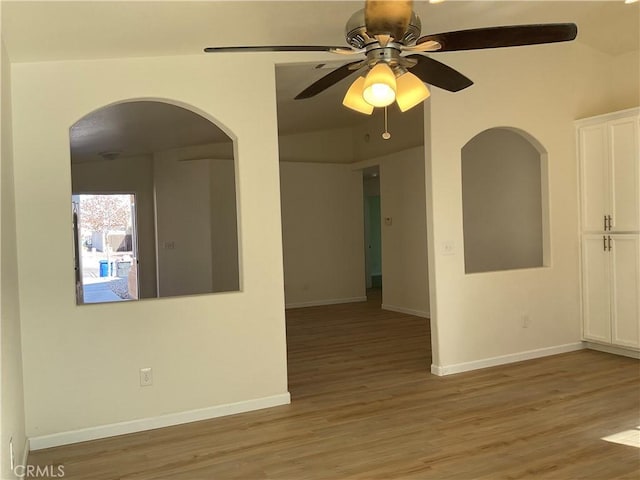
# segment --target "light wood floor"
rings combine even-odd
[[[637,479],[640,472],[640,449],[602,441],[601,437],[640,426],[640,371],[638,361],[589,350],[445,377],[429,375],[430,345],[428,324],[425,319],[379,310],[379,298],[367,303],[298,309],[287,312],[291,405],[185,425],[34,452],[29,458],[32,465],[64,464],[66,479],[98,480],[301,479],[509,479],[532,478],[567,479]]]

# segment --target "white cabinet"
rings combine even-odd
[[[640,114],[638,108],[612,114],[583,120],[576,122],[580,171],[581,217],[582,232],[612,231],[617,232],[636,232],[640,230]]]
[[[577,121],[576,127],[579,168],[581,227],[581,254],[583,337],[587,341],[640,352],[640,108],[628,110]]]
[[[640,235],[611,235],[612,241],[610,256],[611,327],[612,343],[616,345],[640,348]]]
[[[611,343],[610,298],[610,272],[609,263],[610,257],[606,249],[606,235],[584,235],[582,243],[582,274],[583,322],[583,339]]]
[[[582,242],[582,284],[583,306],[583,336],[586,340],[626,347],[640,348],[640,234],[584,234]]]

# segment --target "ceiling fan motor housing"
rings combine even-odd
[[[371,44],[377,42],[376,38],[370,35],[367,31],[365,23],[365,11],[362,9],[354,13],[347,22],[345,30],[345,36],[348,44],[355,49],[362,49]],[[421,22],[418,16],[412,12],[408,27],[402,39],[393,39],[397,42],[407,46],[414,45],[420,36],[421,30]]]

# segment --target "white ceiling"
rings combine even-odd
[[[271,44],[344,45],[344,25],[351,14],[364,5],[363,1],[161,1],[57,1],[2,0],[2,35],[12,62],[27,62],[82,59],[178,55],[206,55],[201,50],[207,46],[262,45]],[[611,55],[639,50],[640,41],[640,3],[625,5],[622,0],[594,1],[448,1],[436,4],[415,0],[414,8],[423,22],[422,34],[479,27],[528,23],[573,22],[578,23],[578,41]],[[308,85],[330,71],[315,68],[316,63],[278,66],[276,73],[280,133],[287,133],[345,126],[364,120],[364,116],[347,110],[340,105],[348,79],[312,99],[294,101],[293,97]],[[460,55],[478,54],[469,51]]]

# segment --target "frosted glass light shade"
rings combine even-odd
[[[396,101],[401,111],[404,112],[412,108],[427,99],[430,95],[430,93],[426,85],[415,75],[407,71],[396,79],[397,85]]]
[[[369,115],[373,112],[374,107],[368,103],[363,98],[363,94],[365,79],[364,77],[358,77],[352,84],[346,93],[342,103],[346,107],[361,113]]]
[[[394,73],[386,63],[377,63],[367,75],[364,81],[363,97],[366,102],[375,107],[384,107],[390,105],[395,100],[396,92],[396,81]]]

